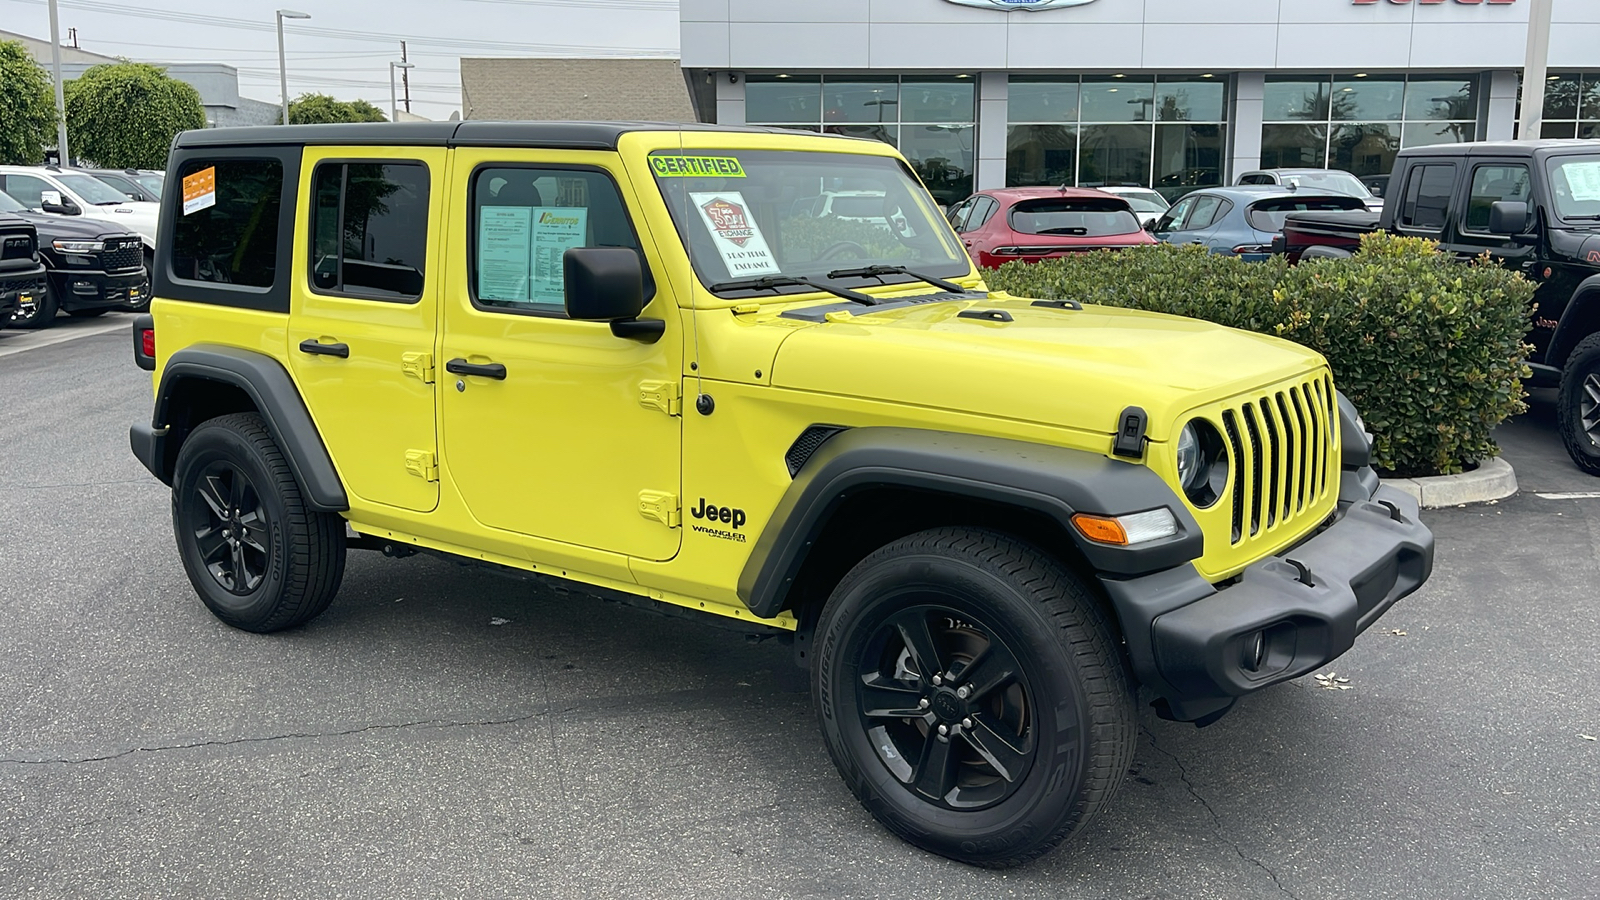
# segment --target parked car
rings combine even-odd
[[[1358,198],[1340,194],[1317,194],[1276,185],[1250,185],[1204,189],[1184,195],[1150,230],[1161,241],[1177,244],[1202,244],[1215,253],[1238,256],[1251,261],[1266,260],[1273,251],[1273,240],[1281,231],[1284,219],[1290,212],[1306,210],[1365,210],[1365,204]]]
[[[143,310],[149,303],[148,278],[140,236],[99,219],[56,216],[32,211],[6,193],[0,191],[0,211],[32,223],[37,228],[39,257],[46,269],[49,289],[20,304],[10,317],[10,327],[41,328],[50,326],[59,310],[78,317],[92,317],[113,309]]]
[[[822,738],[850,790],[895,833],[933,852],[987,867],[1023,863],[1076,833],[1112,799],[1138,749],[1140,685],[1170,719],[1211,723],[1252,692],[1319,670],[1430,575],[1435,543],[1414,501],[1373,474],[1369,438],[1321,354],[1287,341],[1173,316],[992,293],[902,156],[887,144],[821,135],[697,126],[467,121],[210,129],[179,133],[169,159],[173,179],[204,172],[229,189],[188,211],[166,191],[156,304],[131,329],[133,359],[153,376],[152,412],[130,428],[131,451],[172,492],[170,509],[145,508],[174,529],[176,556],[201,601],[225,624],[257,633],[296,628],[324,612],[342,581],[375,569],[344,564],[351,549],[405,556],[423,549],[540,578],[594,586],[614,598],[788,640],[809,679]],[[860,244],[860,224],[812,218],[806,242],[781,233],[794,201],[829,183],[882,191],[911,227]],[[984,192],[995,220],[1034,217],[1024,236],[1059,216],[1139,231],[1125,201],[1099,193]],[[326,279],[307,277],[310,251],[332,258]],[[785,790],[816,779],[778,769]]]
[[[1332,169],[1306,168],[1275,168],[1244,173],[1237,180],[1236,185],[1279,185],[1295,189],[1307,189],[1322,193],[1342,194],[1361,198],[1369,209],[1376,211],[1383,208],[1383,200],[1372,192],[1364,181],[1347,171]]]
[[[95,169],[83,169],[81,170],[127,195],[129,199],[144,202],[160,203],[160,187],[150,188],[137,177],[137,170]]]
[[[1557,413],[1559,430],[1570,457],[1583,471],[1600,476],[1600,223],[1600,141],[1546,140],[1526,142],[1481,142],[1405,149],[1397,157],[1389,205],[1381,212],[1294,214],[1285,223],[1282,248],[1293,261],[1305,256],[1350,256],[1365,233],[1380,230],[1437,240],[1443,251],[1468,260],[1484,253],[1525,274],[1538,285],[1528,341],[1535,348],[1529,359],[1535,386],[1559,386]]]
[[[1154,239],[1144,232],[1128,200],[1096,190],[1064,187],[1024,187],[978,192],[950,209],[946,216],[979,267],[993,268],[1013,260],[1034,261],[1097,249],[1114,249],[1154,243]]]
[[[0,210],[0,326],[4,328],[19,305],[32,303],[48,290],[43,263],[39,259],[37,248],[38,241],[35,227],[30,222]]]
[[[1141,227],[1145,227],[1156,221],[1170,208],[1170,204],[1163,195],[1153,189],[1131,185],[1107,185],[1095,187],[1098,190],[1116,195],[1128,201],[1135,214],[1140,218]]]
[[[123,193],[87,173],[50,167],[0,166],[0,189],[30,209],[51,215],[84,217],[105,220],[121,230],[130,230],[140,235],[144,245],[146,269],[151,267],[155,245],[159,204],[129,200]]]

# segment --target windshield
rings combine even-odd
[[[1010,215],[1010,225],[1013,230],[1021,234],[1100,237],[1131,234],[1142,230],[1137,218],[1120,199],[1047,198],[1021,201],[1014,206]]]
[[[1550,159],[1547,164],[1553,202],[1557,215],[1563,219],[1587,219],[1600,218],[1600,156],[1569,156]]]
[[[875,265],[906,266],[919,274],[954,278],[969,273],[972,264],[931,197],[899,160],[888,157],[833,152],[698,150],[654,152],[649,163],[702,283],[709,285],[749,278],[778,277],[825,279],[829,271]],[[868,286],[879,279],[848,275],[840,281],[868,279]]]
[[[143,186],[153,194],[159,196],[162,191],[164,184],[164,176],[158,173],[137,173],[129,176]]]
[[[1334,197],[1291,197],[1258,201],[1247,208],[1246,217],[1251,226],[1259,231],[1274,233],[1282,231],[1288,215],[1293,212],[1314,211],[1339,211],[1366,210],[1365,204],[1358,198],[1338,196]]]
[[[83,200],[93,205],[111,205],[128,203],[129,199],[124,193],[91,176],[75,173],[63,173],[56,176],[58,180],[80,196]]]
[[[146,188],[124,175],[107,173],[94,175],[94,177],[134,200],[150,200],[150,196]]]
[[[1364,184],[1351,173],[1337,170],[1322,170],[1310,172],[1298,172],[1280,175],[1282,184],[1300,187],[1311,187],[1316,189],[1365,199],[1373,196]]]
[[[13,212],[24,211],[28,208],[5,192],[0,191],[0,212]]]
[[[1119,190],[1114,193],[1127,201],[1136,213],[1162,213],[1168,209],[1169,205],[1162,196],[1154,191],[1143,190],[1127,191]]]

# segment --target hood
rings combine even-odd
[[[999,295],[990,300],[924,304],[862,314],[801,329],[782,343],[773,369],[772,384],[785,388],[867,398],[1112,434],[1122,411],[1133,405],[1146,410],[1150,440],[1166,440],[1178,417],[1189,410],[1312,371],[1326,364],[1320,355],[1299,345],[1187,318],[1091,305],[1079,310],[1032,306],[1033,301]],[[1009,317],[973,318],[958,315],[971,310],[998,311]]]
[[[84,216],[64,216],[26,211],[20,211],[12,214],[33,224],[37,229],[41,245],[47,244],[53,240],[96,240],[126,236],[134,233],[131,228],[120,228],[106,220]]]
[[[130,201],[113,205],[92,207],[84,211],[83,217],[96,219],[112,223],[121,230],[137,232],[150,244],[154,243],[160,206],[155,203]]]

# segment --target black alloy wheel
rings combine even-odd
[[[222,588],[235,595],[246,596],[261,586],[271,562],[271,523],[259,493],[246,474],[230,462],[218,460],[206,465],[192,489],[200,502],[185,504],[186,527],[190,530],[205,568]]]
[[[1114,795],[1132,762],[1136,724],[1131,680],[1099,603],[1078,577],[1042,551],[1004,534],[979,529],[941,528],[908,536],[882,547],[857,564],[833,591],[818,620],[812,672],[813,696],[826,745],[843,779],[870,812],[890,830],[919,847],[957,860],[995,868],[1019,864],[1041,855],[1082,828]]]
[[[1577,345],[1569,356],[1563,369],[1557,404],[1558,429],[1569,456],[1579,468],[1592,475],[1600,475],[1600,333],[1586,338]]]
[[[1024,672],[996,630],[971,612],[946,604],[940,593],[918,591],[900,599],[912,603],[882,622],[864,646],[856,666],[863,680],[857,696],[860,724],[880,760],[907,789],[925,801],[950,809],[973,811],[1011,797],[1033,765],[1035,753],[1031,690]]]

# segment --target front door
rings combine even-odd
[[[444,456],[449,476],[475,520],[494,529],[651,560],[669,560],[679,549],[681,420],[676,399],[682,372],[682,340],[675,299],[653,246],[639,237],[637,199],[615,153],[461,148],[455,151],[450,234],[463,242],[463,252],[453,253],[440,355]],[[667,333],[654,343],[614,336],[608,324],[571,320],[564,312],[563,253],[570,248],[627,247],[639,251],[646,271],[647,317],[667,320]],[[478,374],[449,374],[452,361],[469,367]]]
[[[434,345],[436,340],[442,253],[436,239],[446,197],[446,152],[441,148],[307,148],[299,190],[304,238],[296,249],[289,336],[290,367],[352,500],[426,512],[437,507],[439,493],[436,438]]]

